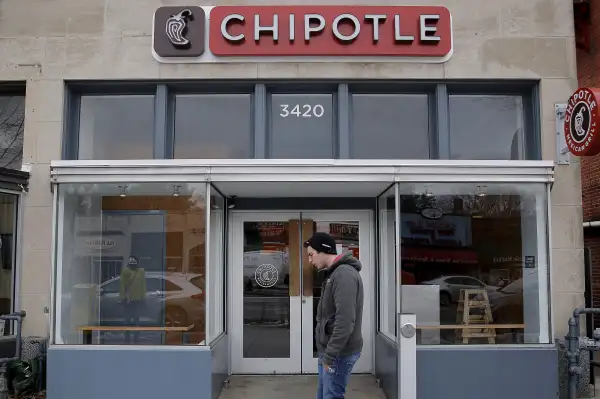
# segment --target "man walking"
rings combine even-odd
[[[303,244],[307,250],[310,263],[324,274],[324,281],[321,290],[321,297],[317,310],[317,322],[315,330],[315,339],[319,356],[319,379],[317,391],[317,399],[336,399],[345,398],[346,387],[352,370],[361,353],[363,344],[362,331],[363,295],[363,286],[361,277],[359,273],[362,267],[360,261],[351,255],[353,253],[337,254],[335,239],[329,234],[318,232]]]

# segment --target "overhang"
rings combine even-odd
[[[400,181],[413,182],[488,182],[552,183],[554,176],[554,163],[550,161],[464,161],[442,160],[397,161],[385,160],[291,160],[287,159],[211,160],[191,160],[172,159],[166,160],[90,161],[52,161],[50,170],[52,184],[69,183],[185,182],[383,182],[391,183]]]
[[[30,173],[25,171],[17,170],[6,168],[0,168],[0,190],[3,190],[20,193],[21,192],[27,192],[29,183]]]

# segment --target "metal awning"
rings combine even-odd
[[[24,171],[5,168],[0,168],[0,190],[4,190],[11,191],[19,193],[28,191],[28,187],[30,175],[30,173]]]
[[[139,182],[390,182],[479,182],[552,183],[554,178],[554,161],[469,161],[435,160],[398,161],[382,160],[287,160],[273,159],[224,160],[191,160],[171,159],[166,160],[90,161],[52,161],[50,170],[52,184],[69,183],[116,183]]]

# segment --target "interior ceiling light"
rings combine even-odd
[[[180,194],[179,190],[181,186],[179,185],[173,185],[173,195],[174,197],[178,197]]]
[[[232,209],[236,207],[235,201],[236,197],[237,196],[231,196],[228,201],[228,209]]]
[[[125,198],[127,194],[126,195],[126,191],[128,186],[126,185],[119,185],[117,186],[121,191],[122,192],[118,195],[122,198]]]
[[[478,197],[483,197],[487,195],[486,192],[487,187],[485,186],[477,186],[477,189],[475,195]]]

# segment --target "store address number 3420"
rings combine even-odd
[[[313,105],[309,104],[297,104],[293,105],[285,104],[280,104],[280,117],[286,118],[291,116],[309,118],[315,117],[318,118],[322,117],[324,114],[324,107],[320,104]]]

